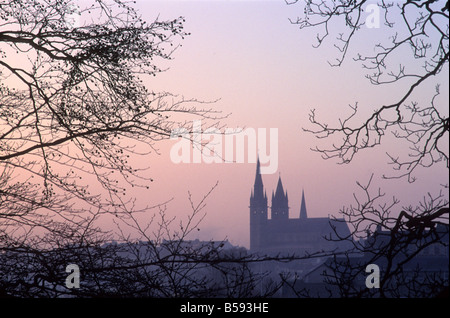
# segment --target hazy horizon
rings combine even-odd
[[[351,113],[349,106],[357,102],[362,116],[386,103],[392,103],[403,95],[408,82],[403,81],[394,85],[372,85],[364,76],[369,72],[352,59],[360,52],[371,53],[375,44],[387,40],[386,25],[379,28],[362,28],[355,36],[342,67],[330,67],[329,62],[335,61],[339,52],[333,45],[340,26],[335,27],[321,47],[315,49],[317,29],[301,29],[289,21],[303,14],[302,4],[288,5],[283,1],[169,1],[137,0],[135,6],[145,21],[168,20],[183,16],[185,20],[185,30],[190,33],[172,55],[172,61],[154,61],[165,71],[144,81],[150,91],[170,93],[211,103],[206,105],[226,116],[220,123],[222,133],[227,128],[265,129],[268,137],[271,128],[277,129],[278,146],[277,169],[274,173],[262,175],[263,182],[269,201],[280,176],[289,196],[290,218],[299,217],[302,191],[305,195],[308,217],[340,217],[339,210],[354,203],[354,193],[358,194],[357,181],[365,185],[373,174],[372,192],[377,192],[379,187],[386,194],[385,201],[390,202],[395,195],[400,201],[397,213],[404,206],[417,206],[428,192],[435,194],[445,190],[441,185],[449,183],[448,170],[442,161],[431,168],[416,171],[417,181],[411,184],[404,180],[383,180],[382,174],[396,176],[395,172],[388,164],[387,152],[403,156],[408,153],[408,144],[387,135],[379,147],[359,152],[350,164],[340,166],[335,159],[325,160],[310,148],[331,146],[332,140],[321,140],[302,130],[314,128],[308,120],[311,109],[316,109],[317,120],[334,124]],[[229,240],[232,244],[249,247],[249,200],[255,177],[256,164],[247,160],[242,163],[174,163],[169,153],[177,140],[165,140],[156,144],[159,153],[153,152],[148,155],[129,159],[138,167],[149,167],[141,175],[153,179],[148,188],[131,188],[128,194],[136,197],[136,207],[155,206],[167,202],[166,214],[185,220],[190,213],[189,192],[195,204],[217,183],[217,187],[207,199],[203,211],[206,215],[198,231],[193,231],[188,238],[206,240]],[[448,68],[444,68],[438,77],[430,78],[412,98],[419,102],[430,102],[436,84],[441,83],[440,101],[448,101]],[[395,55],[390,61],[394,67],[400,60],[401,56]],[[157,208],[142,216],[143,220],[150,219]],[[444,196],[448,199],[448,188]]]
[[[156,91],[162,90],[190,98],[208,101],[220,99],[211,106],[231,116],[221,121],[227,127],[278,128],[278,168],[275,173],[263,175],[263,181],[269,200],[280,175],[289,196],[290,218],[299,216],[302,189],[305,193],[308,217],[340,216],[339,209],[354,203],[353,193],[358,191],[356,182],[366,183],[374,173],[373,192],[380,187],[386,194],[386,201],[390,201],[394,195],[401,200],[399,207],[418,204],[428,192],[439,192],[439,184],[448,184],[445,164],[417,172],[418,180],[411,184],[404,180],[381,180],[382,174],[396,174],[388,165],[387,151],[407,151],[407,146],[392,138],[387,138],[382,146],[359,153],[349,165],[339,165],[333,160],[324,160],[309,148],[329,145],[330,141],[317,139],[301,128],[313,128],[308,120],[309,111],[314,108],[319,119],[332,123],[350,114],[348,105],[357,102],[362,110],[369,110],[394,100],[403,93],[397,86],[373,86],[364,77],[367,71],[351,60],[359,50],[366,52],[376,40],[383,38],[383,28],[362,30],[355,40],[346,60],[341,67],[330,67],[328,63],[338,57],[331,36],[321,48],[313,48],[316,30],[302,30],[288,21],[301,14],[299,5],[287,6],[284,1],[168,1],[138,1],[137,5],[144,18],[170,19],[179,16],[186,17],[185,30],[191,33],[173,55],[174,59],[168,63],[169,69],[155,77],[148,86]],[[208,199],[204,210],[207,214],[200,227],[191,237],[207,240],[227,239],[233,244],[248,247],[249,231],[249,199],[255,176],[256,163],[173,164],[169,156],[170,148],[176,141],[170,140],[160,144],[160,155],[149,156],[150,169],[147,173],[154,179],[149,192],[137,195],[138,199],[151,205],[174,198],[167,208],[169,214],[183,217],[188,203],[188,190],[192,193],[194,201],[199,201],[217,181],[218,186]],[[432,79],[426,85],[431,87],[440,82],[443,88],[449,82],[445,73]],[[448,90],[442,90],[441,100],[448,99]]]

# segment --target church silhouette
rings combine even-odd
[[[275,193],[272,192],[271,208],[271,218],[269,218],[268,213],[269,208],[267,195],[263,185],[262,178],[260,171],[260,163],[258,158],[254,186],[251,192],[250,201],[250,251],[262,254],[272,255],[293,254],[299,255],[310,254],[323,251],[343,251],[351,247],[351,242],[338,239],[351,237],[350,231],[344,219],[326,217],[312,218],[308,218],[304,191],[302,191],[302,198],[300,212],[298,218],[290,219],[289,216],[288,192],[284,190],[280,175]]]

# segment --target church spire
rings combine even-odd
[[[260,171],[260,163],[259,158],[258,156],[257,163],[256,173],[253,192],[253,196],[261,198],[264,197],[264,192],[262,179]]]
[[[255,180],[250,199],[250,250],[257,250],[263,247],[265,243],[266,231],[266,225],[268,218],[268,212],[267,195],[264,189],[261,175],[260,170],[260,166],[259,157],[258,157]]]
[[[277,187],[276,189],[275,196],[282,197],[284,196],[284,191],[281,179],[281,176],[279,176]]]
[[[250,203],[255,206],[267,206],[267,195],[264,189],[262,178],[260,171],[260,165],[259,156],[258,158],[254,186],[251,192]]]
[[[300,219],[307,219],[307,214],[305,198],[304,194],[304,190],[302,190],[302,198],[300,212]]]
[[[281,176],[279,176],[278,182],[275,193],[276,194],[272,193],[272,204],[271,213],[272,219],[288,219],[289,215],[289,212],[287,191],[285,192],[282,185]]]

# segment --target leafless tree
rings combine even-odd
[[[0,3],[0,297],[244,297],[272,295],[281,286],[267,284],[263,289],[259,283],[268,273],[253,273],[251,263],[267,260],[246,253],[243,249],[224,249],[225,242],[204,242],[190,241],[187,236],[197,229],[204,216],[203,211],[208,194],[196,205],[190,197],[189,215],[187,221],[176,224],[179,219],[168,218],[166,211],[168,202],[139,209],[129,189],[139,187],[150,192],[152,179],[132,163],[136,157],[158,152],[157,142],[170,137],[175,128],[193,131],[188,118],[202,118],[204,124],[217,127],[222,115],[201,101],[177,96],[167,92],[155,92],[148,88],[149,79],[161,72],[159,63],[171,59],[173,53],[179,46],[178,41],[189,34],[183,30],[183,18],[146,23],[127,2],[116,0],[93,0],[90,6],[82,8],[73,0],[40,1],[28,0],[13,0]],[[69,274],[66,270],[68,264],[78,265],[80,272],[80,287],[69,288],[65,281]],[[112,219],[117,227],[114,231],[104,229],[102,223],[105,218]],[[143,221],[141,215],[151,215],[155,209],[159,212]]]
[[[366,185],[358,184],[360,193],[355,194],[355,204],[345,208],[341,211],[347,221],[353,228],[351,241],[348,237],[339,237],[338,240],[348,240],[353,243],[353,247],[347,255],[335,256],[326,266],[331,270],[323,272],[328,284],[337,287],[341,296],[349,297],[435,297],[444,295],[448,289],[448,258],[449,236],[448,215],[449,211],[447,199],[445,193],[440,193],[436,196],[429,195],[417,206],[401,207],[395,198],[389,203],[383,202],[385,195],[379,188],[376,193],[371,189],[372,177]],[[380,267],[381,273],[378,288],[368,289],[365,282],[368,275],[365,268],[370,264],[375,264]],[[401,210],[399,214],[394,212]]]
[[[414,181],[413,173],[418,166],[427,167],[441,161],[449,168],[447,144],[449,124],[447,108],[448,102],[436,99],[440,93],[439,85],[429,102],[425,106],[413,101],[414,93],[420,89],[426,81],[441,74],[442,69],[448,68],[449,53],[448,4],[444,6],[442,1],[430,1],[381,1],[376,5],[380,12],[380,23],[386,30],[385,43],[376,43],[373,55],[363,55],[359,52],[353,60],[361,63],[364,68],[368,70],[366,77],[373,85],[384,85],[392,89],[397,84],[403,91],[400,98],[387,105],[381,105],[366,118],[358,123],[354,117],[358,112],[357,102],[353,107],[350,116],[339,120],[339,125],[333,126],[318,121],[314,109],[310,115],[310,120],[318,129],[306,129],[322,139],[335,134],[339,137],[332,147],[327,149],[315,148],[326,158],[336,158],[342,163],[349,163],[358,151],[379,145],[388,132],[394,133],[395,137],[406,139],[412,146],[409,160],[402,160],[394,155],[389,155],[395,167],[402,172],[398,177],[407,176],[409,181]],[[339,30],[334,46],[337,50],[339,55],[332,66],[341,66],[347,58],[348,52],[356,33],[364,29],[368,16],[365,11],[368,1],[323,1],[305,1],[304,16],[292,21],[301,28],[322,28],[317,37],[317,47],[321,46],[330,34],[332,27]],[[341,20],[345,21],[345,26],[339,29]],[[396,64],[400,53],[402,64]],[[400,84],[406,82],[410,84],[405,87]],[[293,5],[296,1],[288,3]]]
[[[347,0],[332,1],[320,0],[305,0],[302,15],[291,22],[301,28],[318,28],[316,47],[321,47],[335,31],[336,37],[333,43],[338,55],[335,62],[328,62],[332,66],[339,67],[348,60],[357,33],[373,25],[373,21],[369,21],[369,5],[374,5],[380,22],[376,27],[383,27],[384,40],[374,45],[373,54],[358,53],[352,59],[368,71],[366,77],[372,85],[382,85],[388,89],[402,92],[399,98],[387,104],[379,105],[368,115],[361,114],[361,107],[356,103],[351,108],[351,114],[334,125],[320,121],[315,110],[311,111],[309,118],[314,128],[303,129],[319,138],[333,141],[331,147],[313,149],[321,154],[324,159],[337,159],[340,164],[349,164],[359,152],[372,148],[376,148],[390,135],[406,142],[409,149],[408,154],[388,154],[389,163],[398,172],[394,175],[386,174],[384,178],[405,178],[410,182],[415,182],[418,169],[441,165],[447,173],[449,168],[448,151],[449,132],[448,101],[440,98],[442,87],[438,84],[433,92],[425,86],[433,80],[445,82],[448,75],[449,49],[449,2],[432,0],[381,1],[375,2]],[[431,245],[444,245],[448,250],[448,184],[442,185],[443,191],[438,194],[427,194],[419,205],[399,207],[398,200],[383,203],[385,194],[380,190],[373,194],[371,187],[373,175],[367,185],[358,184],[363,196],[354,195],[356,204],[342,210],[345,219],[353,228],[353,238],[339,238],[354,242],[354,252],[365,255],[358,263],[351,256],[334,259],[330,264],[333,270],[324,274],[329,282],[339,287],[343,296],[403,296],[426,297],[438,295],[448,290],[448,278],[438,277],[422,279],[405,275],[407,264]],[[354,282],[364,274],[365,265],[378,262],[384,265],[380,289],[368,290],[363,283],[355,287]],[[295,8],[301,4],[297,1],[286,1]],[[423,96],[429,96],[429,101],[423,101]]]
[[[130,155],[145,155],[155,150],[154,143],[169,136],[173,128],[185,125],[184,121],[174,119],[175,114],[189,114],[206,117],[215,113],[210,109],[199,109],[197,101],[177,97],[169,93],[155,93],[147,89],[142,80],[161,71],[157,66],[157,60],[167,60],[171,58],[176,39],[186,36],[182,17],[169,21],[154,21],[149,24],[142,20],[132,8],[119,1],[94,1],[91,7],[79,10],[79,15],[87,20],[78,26],[67,24],[74,3],[67,1],[34,2],[30,1],[10,1],[0,6],[1,79],[1,123],[0,146],[1,177],[0,182],[2,227],[10,227],[21,223],[55,231],[67,221],[80,226],[71,230],[70,237],[78,232],[81,236],[86,226],[104,213],[119,215],[131,207],[126,195],[127,188],[137,186],[148,187],[151,177],[144,178],[141,171],[131,166]],[[89,183],[96,183],[97,188],[89,187]]]
[[[130,213],[125,223],[135,230],[135,239],[125,235],[123,224],[117,223],[119,231],[123,234],[117,241],[108,241],[104,240],[66,243],[58,241],[48,242],[53,247],[48,249],[36,248],[27,243],[20,246],[4,245],[0,257],[0,297],[78,297],[87,298],[110,297],[131,298],[141,297],[164,298],[201,298],[224,297],[231,298],[266,297],[271,296],[280,289],[281,283],[263,283],[269,272],[255,273],[251,264],[280,259],[248,254],[246,249],[226,246],[227,241],[216,241],[204,242],[187,238],[192,231],[196,231],[206,214],[202,211],[208,196],[214,188],[196,205],[190,197],[192,212],[185,221],[174,225],[178,218],[167,218],[165,205],[158,206],[158,213],[147,223],[143,223],[136,218],[136,213]],[[70,264],[75,264],[80,268],[80,277],[79,287],[69,288],[66,283],[67,276],[66,267]],[[286,257],[285,261],[291,260]]]
[[[63,271],[69,260],[85,269],[84,275],[90,276],[81,294],[89,296],[110,295],[120,291],[125,295],[140,295],[140,289],[131,292],[132,281],[125,275],[135,275],[134,282],[141,281],[137,275],[146,275],[145,271],[123,272],[125,279],[119,279],[122,270],[139,267],[140,258],[119,257],[127,244],[104,245],[115,237],[101,226],[104,217],[110,217],[123,227],[130,224],[138,212],[151,211],[150,207],[136,209],[135,200],[127,191],[135,186],[146,189],[153,180],[132,164],[133,158],[158,152],[155,143],[169,137],[173,129],[183,127],[190,131],[189,116],[205,119],[215,125],[221,115],[201,101],[180,97],[167,92],[155,92],[148,88],[149,79],[163,70],[157,65],[171,58],[181,39],[188,35],[183,26],[184,18],[146,23],[127,2],[95,0],[86,7],[78,7],[76,1],[68,0],[46,1],[13,0],[0,3],[0,249],[2,278],[0,288],[3,294],[27,297],[72,295],[77,294],[75,290],[68,291],[61,278],[68,275]],[[160,252],[162,242],[148,239],[149,247]],[[160,277],[156,274],[154,280],[146,280],[144,287],[158,286]],[[179,241],[185,239],[185,235],[180,235]],[[171,295],[181,295],[178,290]]]

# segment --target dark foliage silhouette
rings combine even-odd
[[[369,115],[365,115],[358,103],[351,107],[351,115],[339,120],[337,125],[321,122],[315,109],[311,111],[309,118],[313,128],[303,129],[320,139],[329,140],[332,145],[313,149],[321,154],[324,159],[335,159],[342,164],[349,164],[361,152],[377,146],[393,137],[405,142],[408,153],[388,154],[389,163],[394,169],[395,173],[384,174],[384,178],[405,179],[409,182],[418,182],[415,174],[419,169],[440,166],[448,173],[448,148],[449,132],[448,101],[440,98],[442,86],[436,85],[434,92],[425,86],[433,79],[444,81],[448,73],[449,51],[448,2],[430,0],[382,2],[374,4],[379,13],[379,27],[383,28],[383,40],[374,46],[373,54],[357,53],[353,60],[367,70],[366,78],[374,85],[383,85],[385,89],[401,92],[400,97],[390,103],[379,105]],[[324,274],[336,295],[351,297],[432,297],[448,293],[448,252],[440,260],[446,263],[447,275],[443,272],[427,275],[427,265],[420,262],[432,247],[438,251],[442,248],[448,251],[448,184],[443,184],[441,193],[431,194],[426,188],[423,201],[416,206],[400,207],[397,199],[385,202],[385,192],[372,190],[374,175],[366,185],[358,184],[360,193],[355,193],[355,204],[342,209],[341,213],[353,229],[352,238],[344,237],[339,239],[352,241],[354,247],[346,257],[336,256],[329,262]],[[306,0],[303,7],[304,14],[291,22],[301,28],[314,28],[318,30],[316,47],[321,47],[338,30],[333,44],[338,55],[335,61],[328,64],[337,68],[349,60],[350,49],[356,38],[356,34],[367,27],[368,1],[342,1]],[[361,279],[365,274],[364,269],[370,263],[381,264],[380,289],[367,289]],[[295,8],[301,4],[297,1],[286,1]],[[423,96],[429,96],[429,100],[424,102]]]

